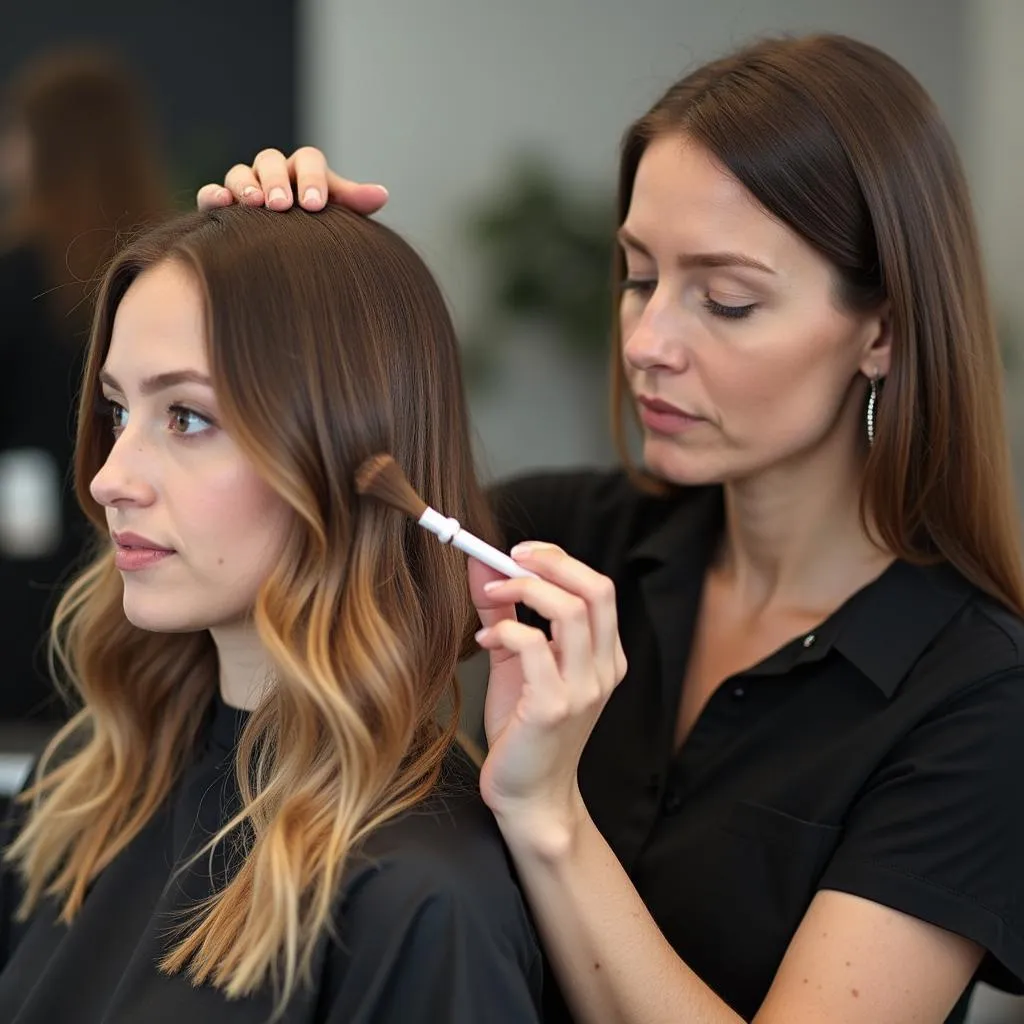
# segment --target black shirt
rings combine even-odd
[[[540,954],[494,822],[479,796],[475,768],[456,750],[445,763],[442,782],[428,800],[373,832],[347,869],[338,913],[339,943],[323,938],[317,954],[314,991],[304,990],[291,1002],[282,1024],[481,1024],[525,1024],[539,1020]],[[155,969],[172,916],[211,893],[210,867],[206,858],[173,883],[171,870],[223,825],[240,798],[234,780],[232,748],[245,716],[217,700],[204,746],[165,807],[94,883],[70,929],[56,922],[54,904],[46,903],[25,926],[12,921],[18,886],[5,867],[0,916],[0,1022],[11,1024],[254,1024],[268,1020],[272,1007],[270,993],[232,1002],[211,986],[193,987],[184,975],[168,977]],[[223,857],[214,860],[214,877],[224,870]]]
[[[667,498],[644,496],[618,472],[546,475],[515,480],[496,492],[509,544],[529,538],[553,542],[614,580],[628,671],[600,718],[583,755],[578,778],[587,807],[668,941],[687,964],[745,1020],[754,1016],[817,889],[851,892],[972,939],[988,950],[980,976],[1011,991],[1021,991],[1024,953],[1024,625],[947,566],[917,567],[898,561],[811,632],[794,639],[755,666],[722,682],[677,753],[673,752],[677,712],[705,571],[720,538],[724,513],[720,487],[689,488]],[[550,985],[547,1021],[571,1019]],[[949,1021],[963,1020],[966,994]]]

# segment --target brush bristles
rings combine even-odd
[[[416,492],[392,456],[387,454],[377,454],[365,460],[358,470],[355,477],[356,488],[359,493],[374,498],[403,512],[418,521],[428,507]]]

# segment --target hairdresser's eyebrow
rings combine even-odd
[[[213,384],[208,376],[191,369],[185,369],[157,374],[143,379],[140,385],[140,393],[144,396],[149,396],[184,383],[193,383],[212,388]],[[114,377],[106,370],[101,370],[98,375],[100,382],[123,394],[123,390]]]
[[[756,259],[738,253],[728,252],[701,253],[683,254],[678,257],[678,264],[683,268],[698,267],[716,268],[737,266],[774,275],[774,270]],[[653,258],[645,245],[625,228],[620,228],[617,233],[618,240],[623,247],[635,251],[648,258]]]

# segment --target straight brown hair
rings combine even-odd
[[[189,270],[205,298],[208,356],[224,427],[295,515],[282,557],[262,587],[253,613],[256,630],[276,669],[275,686],[247,723],[235,759],[243,809],[210,843],[240,842],[245,855],[237,873],[184,924],[161,966],[242,997],[270,981],[279,994],[279,1011],[310,968],[316,943],[333,924],[339,883],[349,852],[369,832],[430,792],[456,735],[459,700],[454,673],[475,621],[463,557],[397,511],[357,496],[353,477],[364,458],[390,452],[423,498],[479,535],[494,539],[494,527],[474,474],[458,343],[440,291],[418,255],[388,228],[335,206],[317,214],[233,208],[181,218],[136,239],[115,259],[102,285],[84,380],[77,443],[78,498],[96,527],[101,553],[62,599],[53,628],[54,656],[85,706],[48,747],[29,797],[34,805],[29,821],[8,853],[26,881],[24,916],[47,894],[62,901],[64,922],[75,919],[90,883],[140,831],[164,800],[191,754],[218,681],[216,653],[208,633],[160,634],[139,630],[126,619],[105,516],[87,488],[112,446],[109,410],[98,409],[99,381],[118,304],[137,276],[170,259]]]
[[[703,66],[674,84],[625,134],[620,165],[618,211],[620,225],[627,215],[639,162],[652,140],[668,135],[688,136],[706,148],[767,210],[821,253],[835,269],[838,304],[865,312],[888,302],[893,334],[891,368],[880,394],[874,442],[866,459],[861,515],[871,518],[885,547],[904,560],[921,563],[945,560],[986,593],[1017,614],[1024,615],[1024,576],[1004,414],[1002,368],[968,189],[956,149],[932,100],[908,70],[874,47],[839,35],[765,40]],[[616,316],[612,387],[614,432],[619,451],[629,465],[623,411],[627,394]],[[617,253],[614,275],[619,285],[626,275],[622,252]]]

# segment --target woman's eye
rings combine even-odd
[[[116,438],[123,430],[127,422],[128,413],[126,409],[114,400],[103,397],[99,400],[100,410],[105,418],[109,421],[112,432]]]
[[[726,319],[746,319],[755,309],[758,303],[751,303],[743,305],[726,305],[715,301],[710,296],[706,296],[704,302],[705,308],[714,316]]]
[[[212,426],[211,422],[193,410],[183,406],[176,405],[169,408],[170,418],[170,427],[173,433],[189,436],[200,434]]]
[[[621,282],[621,288],[624,293],[630,292],[638,294],[642,296],[648,296],[653,293],[657,285],[657,281],[653,279],[633,278],[627,278]]]

